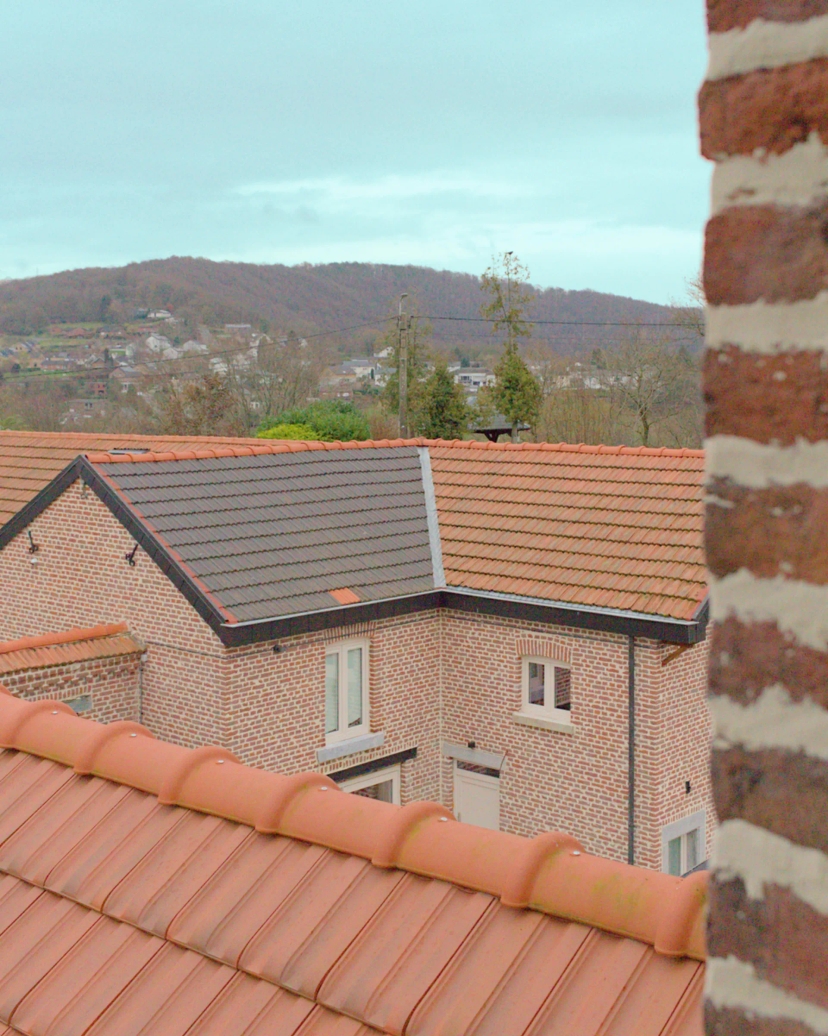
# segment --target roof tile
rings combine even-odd
[[[96,776],[80,777],[71,772],[103,728],[64,711],[5,697],[0,705],[0,799],[0,815],[13,818],[0,837],[0,1022],[20,1024],[20,1033],[81,1032],[98,1036],[199,1036],[371,1036],[410,1033],[414,1036],[547,1036],[700,1036],[703,878],[678,879],[590,857],[561,834],[531,841],[450,821],[442,807],[420,802],[401,808],[343,793],[318,773],[287,778],[244,768],[219,751],[197,754],[132,730],[116,730],[91,762]],[[200,807],[161,805],[151,789],[166,786],[170,772],[189,773],[179,791],[182,801],[201,797]],[[68,774],[49,797],[32,797],[32,789],[47,775]],[[242,817],[251,807],[275,834],[258,833]],[[342,849],[349,838],[357,853]]]

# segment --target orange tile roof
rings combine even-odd
[[[344,793],[320,773],[286,777],[244,767],[222,748],[185,749],[157,741],[135,723],[94,724],[55,702],[31,703],[0,695],[0,1023],[26,1034],[197,1036],[370,1036],[375,1033],[428,1036],[700,1036],[705,875],[679,879],[590,856],[564,834],[543,835],[531,840],[461,824],[434,802],[401,807]]]
[[[228,444],[242,445],[250,440],[239,438],[158,436],[53,432],[0,431],[0,526],[6,523],[18,510],[41,490],[78,455],[91,451],[128,448],[153,450],[188,449],[197,446]]]
[[[168,461],[412,445],[429,447],[446,582],[450,587],[691,620],[705,597],[707,586],[702,541],[703,451],[552,444],[508,444],[414,439],[352,443],[270,442],[135,456],[89,455],[94,464]]]
[[[96,627],[22,638],[0,643],[0,675],[24,670],[42,668],[93,659],[140,653],[144,647],[128,634],[126,623],[100,625]]]
[[[691,620],[707,591],[702,541],[702,486],[704,462],[703,451],[570,447],[480,449],[460,443],[430,447],[446,581],[449,586]]]
[[[448,587],[659,616],[685,621],[692,620],[707,592],[702,543],[702,489],[704,458],[702,451],[551,444],[505,444],[417,439],[341,443],[216,439],[180,439],[0,432],[0,522],[12,516],[8,508],[22,505],[83,448],[94,465],[144,463],[417,445],[429,449],[437,506],[445,576]],[[21,471],[36,460],[41,467],[33,467],[13,504],[4,488],[4,465],[16,464]],[[148,453],[115,455],[94,450],[128,441],[150,448]]]

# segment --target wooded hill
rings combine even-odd
[[[422,267],[359,263],[286,266],[212,261],[198,258],[174,257],[113,268],[90,268],[0,283],[0,332],[17,335],[33,334],[52,324],[102,321],[115,324],[133,320],[137,310],[167,308],[190,326],[247,323],[265,330],[306,335],[354,325],[367,325],[332,338],[330,344],[349,351],[370,349],[386,325],[383,319],[396,310],[396,297],[407,291],[420,315],[479,317],[482,298],[479,277]],[[587,322],[654,322],[671,320],[673,309],[600,292],[539,288],[532,316],[536,320]],[[536,327],[535,339],[544,339],[562,351],[611,344],[624,329],[608,329],[576,323]],[[492,342],[486,323],[434,321],[434,339],[447,345]]]

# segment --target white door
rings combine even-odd
[[[460,768],[455,762],[454,771],[454,813],[458,820],[471,824],[494,830],[499,830],[500,816],[500,797],[499,778]]]

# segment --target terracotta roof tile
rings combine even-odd
[[[107,624],[87,629],[75,629],[64,632],[21,638],[17,640],[0,643],[0,675],[31,669],[43,668],[94,659],[141,653],[144,647],[128,634],[126,624]]]
[[[188,449],[199,446],[241,445],[251,440],[231,438],[122,435],[116,434],[24,432],[0,430],[0,527],[4,524],[77,456],[92,451],[131,448],[155,451],[162,449]]]
[[[564,1036],[700,1036],[704,876],[679,879],[591,857],[566,835],[550,834],[531,840],[457,823],[440,805],[418,802],[401,808],[344,793],[319,773],[285,777],[246,768],[218,747],[193,751],[156,741],[134,724],[99,725],[80,719],[58,703],[0,699],[0,1022],[27,1034],[73,1032],[108,1036],[152,1031],[153,1036],[375,1036],[380,1033],[426,1036],[538,1036],[553,1031]]]
[[[690,620],[707,592],[702,543],[703,452],[591,448],[479,449],[469,444],[431,446],[431,463],[440,524],[444,569],[448,585],[555,601],[663,615]]]
[[[702,544],[702,451],[539,444],[501,444],[417,439],[351,443],[287,442],[252,440],[146,440],[141,442],[178,448],[142,454],[88,453],[102,478],[121,496],[228,621],[264,619],[331,608],[331,592],[348,585],[363,602],[423,592],[434,587],[426,530],[424,496],[413,446],[429,448],[447,586],[642,613],[689,621],[707,594]],[[109,445],[118,438],[0,433],[0,458],[16,463],[15,451],[47,450],[49,464],[72,457],[79,446]],[[347,539],[358,527],[365,550],[348,552]],[[40,488],[48,474],[45,470],[27,482]],[[327,477],[348,470],[348,485]],[[357,527],[352,518],[356,512],[367,516]]]

